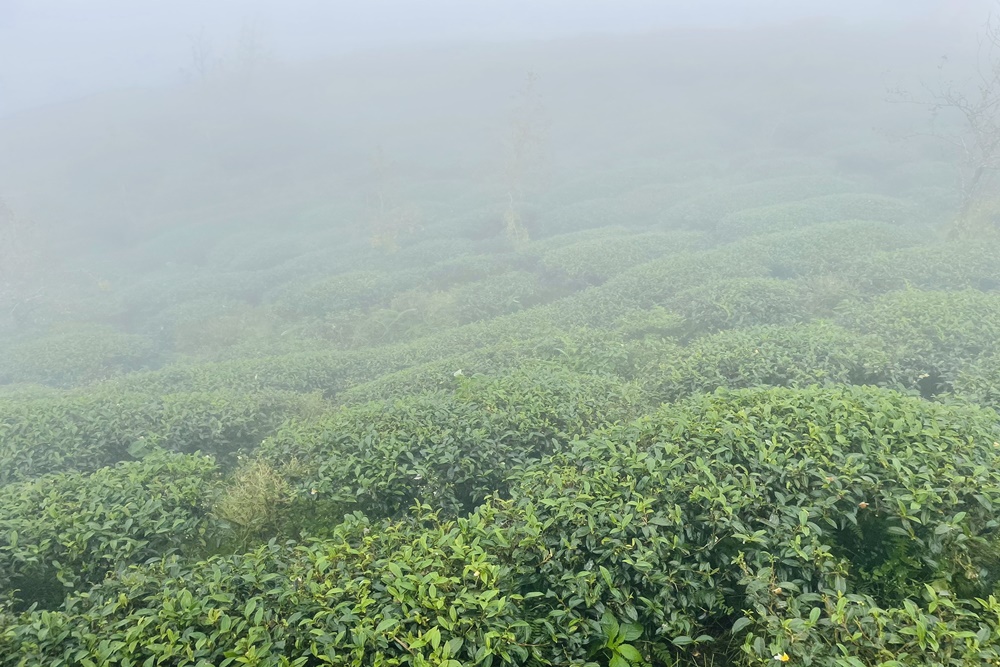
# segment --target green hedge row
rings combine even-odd
[[[277,391],[226,391],[179,393],[159,395],[102,389],[56,396],[0,398],[0,485],[53,473],[72,470],[91,471],[139,456],[158,448],[190,453],[199,451],[211,454],[229,466],[239,450],[255,448],[288,418],[321,410],[324,406],[318,397]]]
[[[278,466],[296,461],[300,469],[296,481],[305,512],[337,518],[356,509],[371,517],[397,516],[415,502],[432,506],[452,515],[467,513],[494,492],[503,492],[513,471],[605,423],[630,420],[646,408],[645,396],[636,386],[612,377],[581,374],[547,364],[533,363],[499,378],[456,377],[454,390],[414,396],[388,403],[374,403],[344,408],[320,419],[288,423],[262,445],[260,455]]]
[[[103,580],[108,573],[180,550],[198,555],[215,539],[208,515],[215,489],[219,487],[219,470],[210,456],[156,453],[142,460],[124,463],[89,474],[74,472],[45,476],[28,482],[14,483],[0,487],[0,604],[13,601],[22,606],[37,603],[44,608],[58,607],[69,592],[85,590]]]
[[[122,571],[56,611],[0,612],[0,665],[142,664],[290,666],[320,665],[603,664],[767,664],[778,660],[829,667],[857,664],[949,665],[990,663],[1000,658],[1000,604],[992,594],[998,580],[996,504],[1000,502],[999,421],[993,411],[937,404],[873,388],[810,388],[724,392],[695,398],[630,423],[606,427],[527,467],[512,486],[510,500],[490,500],[468,517],[442,523],[428,506],[401,520],[375,523],[352,515],[324,539],[297,546],[272,543],[247,554],[191,563],[172,557]]]

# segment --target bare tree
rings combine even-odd
[[[266,43],[264,35],[256,22],[248,21],[244,22],[238,35],[234,57],[234,72],[248,82],[255,78],[259,72],[272,58],[272,54]]]
[[[931,112],[931,128],[915,135],[930,137],[945,144],[954,155],[960,204],[950,231],[953,236],[978,235],[1000,229],[1000,222],[992,212],[985,210],[987,200],[994,195],[996,173],[1000,167],[1000,21],[991,14],[979,38],[974,72],[961,80],[944,76],[949,64],[947,56],[943,57],[939,66],[940,78],[936,84],[921,83],[921,91],[918,95],[901,87],[890,89],[891,101],[921,105]]]
[[[0,299],[5,315],[12,315],[26,304],[39,299],[42,295],[43,289],[39,282],[37,243],[32,230],[19,219],[5,202],[0,198]]]
[[[528,240],[528,233],[520,212],[527,189],[539,180],[541,167],[544,161],[544,147],[548,129],[543,104],[537,86],[538,76],[530,71],[517,94],[509,122],[504,169],[504,184],[507,191],[508,201],[504,215],[505,231],[509,239],[517,246]]]
[[[372,246],[382,248],[390,253],[398,250],[398,240],[401,235],[414,233],[419,227],[419,211],[415,206],[400,203],[393,194],[390,179],[391,164],[380,144],[376,149],[371,159],[371,189],[365,198]]]
[[[204,81],[215,67],[216,59],[212,42],[206,35],[203,27],[198,32],[188,36],[190,63],[189,75],[198,80]]]

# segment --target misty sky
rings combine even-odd
[[[857,22],[890,23],[911,22],[946,26],[985,15],[986,0],[697,0],[435,0],[157,0],[0,0],[0,115],[74,98],[105,89],[179,81],[190,62],[191,37],[199,32],[217,55],[232,50],[244,26],[253,26],[274,57],[287,62],[369,48],[433,42],[532,39],[587,33],[629,32],[688,27],[728,27],[831,17]]]

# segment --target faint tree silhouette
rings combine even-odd
[[[545,155],[544,151],[548,127],[543,103],[538,90],[538,76],[530,71],[516,96],[508,124],[503,175],[508,200],[504,214],[505,232],[509,240],[516,246],[522,245],[530,239],[521,212],[526,193],[531,186],[538,184]]]
[[[947,75],[950,64],[947,56],[942,57],[938,67],[939,80],[932,84],[921,81],[919,94],[900,86],[890,88],[890,101],[917,105],[927,108],[932,116],[928,131],[912,133],[914,137],[930,137],[948,147],[954,158],[957,175],[957,187],[960,202],[956,217],[951,224],[950,233],[954,236],[975,236],[1000,229],[1000,216],[995,203],[996,173],[1000,167],[1000,22],[995,15],[990,15],[979,38],[974,71],[958,79]]]

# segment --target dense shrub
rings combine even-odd
[[[743,210],[833,194],[850,193],[858,189],[856,183],[833,177],[818,174],[775,178],[718,188],[689,198],[676,204],[663,212],[662,217],[672,225],[687,226],[702,230],[715,228],[727,215]]]
[[[46,476],[32,481],[0,486],[0,593],[23,604],[39,603],[48,608],[61,604],[65,595],[100,582],[110,572],[179,550],[197,553],[215,539],[214,530],[207,516],[218,481],[218,470],[211,457],[158,453],[139,461],[125,463],[88,474],[73,472]]]
[[[974,403],[992,408],[1000,412],[1000,352],[994,352],[985,355],[976,361],[963,367],[952,384],[955,394]]]
[[[545,252],[542,258],[543,265],[551,271],[557,271],[572,279],[581,281],[587,284],[596,285],[635,266],[667,254],[673,255],[693,249],[701,238],[697,233],[687,232],[629,234],[621,233],[588,239],[569,244],[561,244]]]
[[[995,549],[997,526],[993,509],[1000,498],[996,413],[940,406],[878,389],[759,390],[714,394],[662,410],[635,423],[601,432],[542,462],[522,475],[497,520],[510,527],[511,559],[522,591],[541,591],[552,604],[545,627],[560,639],[540,649],[545,658],[564,665],[585,639],[564,630],[581,626],[605,609],[640,624],[651,652],[686,663],[759,664],[785,653],[798,662],[834,666],[845,655],[856,656],[861,665],[909,655],[907,664],[943,664],[962,655],[997,656],[996,602],[988,598],[1000,575]],[[933,641],[914,635],[914,627],[924,627]]]
[[[92,471],[141,454],[155,448],[186,452],[202,451],[216,456],[223,462],[230,462],[239,450],[254,448],[286,419],[318,409],[322,405],[315,396],[272,391],[243,392],[239,391],[194,392],[157,395],[103,389],[55,396],[13,396],[0,400],[0,484],[66,470]]]
[[[375,271],[357,271],[304,282],[289,283],[268,294],[268,301],[273,302],[281,308],[296,313],[318,316],[328,313],[351,311],[364,311],[385,301],[393,292],[396,286],[405,284],[405,277],[401,282],[398,277]]]
[[[453,287],[445,291],[428,292],[423,290],[413,290],[400,293],[389,302],[389,311],[397,314],[394,330],[385,332],[394,334],[390,340],[428,334],[443,329],[516,312],[533,305],[539,299],[544,297],[544,289],[535,275],[524,271],[512,271]]]
[[[905,290],[886,294],[868,301],[858,301],[844,306],[839,318],[840,323],[847,328],[879,338],[886,350],[891,350],[900,369],[900,379],[909,386],[919,387],[924,394],[930,396],[949,389],[957,374],[965,365],[974,362],[983,354],[994,350],[1000,333],[1000,293],[986,293],[970,290],[951,292]]]
[[[294,547],[271,544],[243,556],[219,557],[192,565],[172,557],[126,572],[70,603],[64,612],[36,612],[18,617],[0,613],[0,665],[77,663],[211,665],[251,664],[260,667],[302,667],[319,664],[355,664],[440,665],[522,663],[529,657],[529,632],[522,620],[520,594],[510,592],[508,570],[491,551],[505,539],[490,523],[474,517],[417,530],[411,524],[373,525],[357,517],[340,527],[330,540]]]
[[[947,290],[976,289],[985,291],[1000,290],[1000,243],[994,240],[981,239],[974,243],[958,242],[927,244],[909,248],[904,248],[879,256],[878,261],[862,268],[856,279],[873,291],[882,292],[910,287],[929,290]]]
[[[14,345],[0,356],[0,381],[38,383],[61,387],[75,386],[157,364],[153,341],[141,336],[118,332],[109,327],[84,325],[78,326]]]
[[[645,263],[618,275],[591,291],[592,295],[608,302],[618,308],[620,313],[633,308],[646,309],[658,305],[666,305],[682,291],[716,281],[763,277],[770,273],[762,259],[737,247],[723,247],[718,249],[684,254],[677,257],[665,257]]]
[[[659,362],[658,367],[645,373],[645,386],[658,401],[671,401],[696,393],[725,388],[747,388],[759,385],[782,386],[806,386],[812,384],[894,384],[898,377],[892,354],[885,350],[877,337],[860,335],[823,320],[790,326],[764,326],[724,332],[697,339]]]
[[[814,224],[847,220],[878,221],[902,225],[910,221],[915,212],[913,204],[898,199],[870,193],[841,193],[741,210],[727,215],[719,222],[716,232],[721,239],[731,239],[764,233],[787,232]]]
[[[0,615],[0,664],[55,664],[59,659],[206,664],[308,665],[342,660],[357,664],[551,663],[761,664],[787,654],[790,661],[835,667],[848,655],[863,664],[971,664],[995,660],[1000,650],[997,601],[989,595],[1000,571],[993,546],[997,528],[992,509],[1000,500],[996,413],[936,404],[876,389],[781,389],[719,393],[662,409],[648,418],[600,430],[527,468],[513,487],[510,501],[492,500],[468,517],[442,523],[425,507],[404,521],[375,523],[352,515],[326,539],[299,546],[266,545],[251,553],[188,564],[173,557],[119,573],[58,611]]]
[[[862,282],[859,277],[870,271],[869,267],[878,262],[880,251],[894,250],[917,242],[915,234],[905,228],[887,223],[852,220],[820,224],[786,233],[749,237],[733,244],[742,254],[766,265],[770,275],[781,279],[832,274],[852,278],[856,284]]]
[[[347,408],[320,419],[287,424],[259,450],[264,457],[279,464],[295,459],[303,468],[297,483],[305,500],[334,519],[357,509],[371,516],[396,516],[416,501],[455,515],[469,511],[492,493],[505,490],[510,470],[557,448],[601,424],[630,418],[642,412],[643,396],[636,387],[612,378],[580,374],[537,363],[501,378],[458,378],[455,390],[397,400],[389,405],[376,403]]]
[[[788,324],[809,319],[806,297],[801,286],[797,283],[769,278],[744,278],[718,281],[680,291],[667,301],[667,306],[684,318],[683,330],[687,336],[697,336],[716,332],[720,330],[768,324]]]

